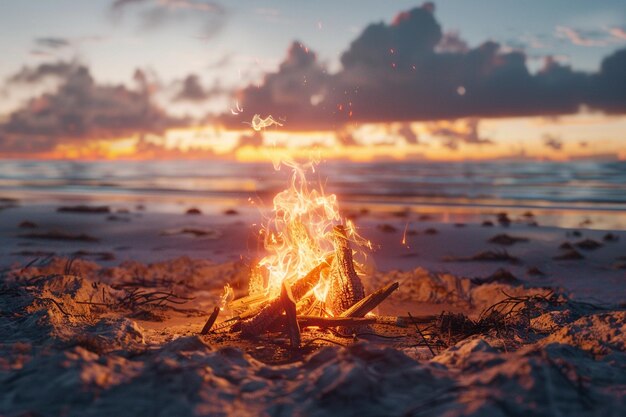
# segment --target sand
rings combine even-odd
[[[197,215],[155,212],[130,208],[127,212],[95,213],[57,212],[55,206],[18,206],[2,210],[2,270],[0,286],[0,416],[50,415],[85,416],[133,415],[186,416],[215,415],[475,416],[519,415],[618,416],[626,406],[626,301],[623,263],[626,252],[626,233],[611,230],[617,240],[605,241],[606,230],[575,230],[530,225],[514,218],[510,225],[481,226],[482,221],[467,221],[463,227],[436,217],[424,220],[414,213],[404,217],[374,213],[356,219],[364,235],[377,244],[364,279],[368,292],[394,280],[401,286],[376,312],[387,315],[462,313],[477,323],[487,308],[510,297],[522,300],[515,315],[501,327],[483,327],[467,335],[453,334],[439,342],[422,326],[430,342],[428,348],[414,329],[402,329],[399,339],[362,335],[353,340],[326,335],[324,340],[313,340],[320,333],[305,333],[306,348],[297,354],[289,353],[287,338],[280,333],[243,341],[235,335],[198,335],[226,283],[232,285],[238,296],[245,294],[250,263],[259,253],[253,232],[254,215],[239,209],[238,214],[204,213]],[[42,239],[19,235],[52,231],[95,237],[98,241]],[[580,260],[554,260],[566,241],[585,257]],[[488,241],[500,234],[529,239],[505,245]],[[588,238],[603,245],[593,250],[575,246]],[[470,260],[482,253],[496,254],[495,260]],[[517,261],[499,259],[504,250]],[[30,221],[36,227],[19,227],[22,221]]]

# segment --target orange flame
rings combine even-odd
[[[361,256],[366,256],[365,248],[371,248],[371,244],[357,234],[354,223],[342,219],[335,194],[325,194],[323,189],[319,184],[311,185],[306,176],[307,171],[315,172],[316,160],[303,165],[292,161],[282,161],[274,165],[277,170],[284,166],[292,170],[288,188],[277,194],[273,200],[273,216],[264,223],[261,233],[264,237],[264,246],[268,253],[258,264],[269,270],[269,279],[265,291],[271,296],[277,295],[284,280],[292,284],[325,260],[334,249],[332,235],[334,225],[344,224],[353,247]],[[328,292],[329,277],[323,275],[314,290],[315,295],[320,301],[324,301]]]

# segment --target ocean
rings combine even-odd
[[[457,163],[421,162],[381,162],[361,163],[332,161],[320,164],[310,178],[316,184],[321,184],[327,192],[337,193],[342,205],[349,207],[373,207],[380,210],[396,210],[408,207],[426,212],[477,213],[517,210],[541,213],[550,224],[572,227],[577,225],[600,228],[626,229],[626,162],[471,162]],[[161,202],[155,205],[163,210],[179,209],[168,203],[199,199],[217,207],[239,205],[250,199],[268,207],[274,194],[286,186],[289,170],[285,167],[276,172],[271,163],[243,163],[227,161],[107,161],[98,162],[2,160],[0,164],[0,197],[12,198],[31,203],[82,200],[101,203],[131,200]]]

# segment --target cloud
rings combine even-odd
[[[37,83],[47,78],[65,79],[78,70],[78,66],[76,63],[72,62],[59,61],[52,63],[44,63],[36,67],[24,67],[8,79],[9,83],[19,83],[30,84]]]
[[[205,101],[217,96],[225,93],[226,91],[217,83],[210,89],[203,87],[198,76],[194,74],[190,74],[179,84],[181,84],[177,92],[174,97],[174,101],[179,101],[200,102]]]
[[[403,137],[406,143],[411,145],[415,145],[419,144],[418,136],[416,132],[412,129],[409,123],[405,123],[400,126],[400,127],[397,132],[401,137]]]
[[[436,52],[441,53],[467,53],[470,49],[466,41],[461,38],[458,32],[453,31],[444,33],[441,39],[435,48]]]
[[[618,27],[614,27],[609,29],[609,33],[614,37],[619,40],[623,41],[626,40],[626,31],[623,29]]]
[[[556,37],[569,40],[573,44],[578,46],[597,47],[606,46],[610,41],[607,39],[605,34],[595,31],[585,31],[563,26],[556,26]]]
[[[548,60],[540,71],[531,74],[526,64],[526,55],[519,51],[506,51],[497,43],[488,41],[473,48],[467,48],[458,35],[444,34],[434,16],[432,3],[399,14],[391,23],[375,23],[366,27],[341,55],[341,68],[331,75],[317,59],[315,53],[299,42],[292,43],[284,60],[276,72],[268,73],[260,85],[251,85],[238,92],[239,103],[247,110],[245,115],[235,116],[227,113],[218,118],[226,127],[240,127],[244,117],[254,113],[284,118],[284,129],[299,130],[333,130],[357,123],[381,123],[491,117],[542,116],[577,113],[582,105],[609,112],[626,112],[626,93],[622,74],[626,50],[617,52],[603,61],[600,72],[591,74],[577,71],[554,60]],[[465,143],[481,143],[469,140]]]
[[[128,135],[163,132],[166,128],[181,125],[184,121],[169,116],[152,102],[147,76],[139,70],[135,75],[136,88],[132,89],[122,85],[102,85],[95,82],[87,67],[78,64],[58,62],[53,64],[43,64],[35,68],[25,68],[11,78],[15,82],[24,82],[33,83],[47,76],[56,76],[62,81],[55,92],[43,94],[30,100],[22,107],[12,112],[0,125],[0,153],[33,153],[52,151],[59,143],[77,143],[93,140],[121,138]]]
[[[544,145],[549,148],[557,151],[562,149],[563,144],[561,140],[557,137],[553,135],[547,134],[546,133],[543,137]]]
[[[33,42],[34,46],[29,53],[34,56],[44,57],[52,59],[60,56],[71,51],[75,53],[80,46],[88,42],[100,42],[105,40],[105,37],[97,35],[91,35],[93,36],[69,37],[43,37],[35,38]]]
[[[442,140],[445,147],[454,150],[458,149],[459,145],[462,143],[472,145],[488,145],[493,143],[490,139],[481,137],[479,133],[479,120],[475,118],[470,118],[457,123],[451,123],[447,122],[439,123],[436,122],[431,125],[429,129],[429,133],[437,138]]]
[[[42,38],[36,38],[34,42],[37,46],[45,48],[54,49],[58,49],[67,47],[71,45],[71,43],[68,39],[56,37],[46,37]]]
[[[226,16],[226,9],[214,1],[190,0],[114,0],[110,6],[110,12],[115,19],[122,19],[130,8],[138,15],[141,28],[147,30],[155,29],[168,25],[178,25],[189,22],[195,22],[195,26],[200,31],[199,35],[204,38],[210,38],[217,34],[222,27]]]
[[[585,103],[592,107],[600,109],[610,114],[622,114],[626,112],[626,79],[624,75],[626,72],[626,49],[622,49],[605,58],[602,62],[599,72],[591,76],[585,92]]]

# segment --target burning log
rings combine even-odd
[[[250,336],[259,335],[269,327],[280,315],[283,310],[283,305],[280,297],[276,297],[264,305],[257,314],[252,317],[242,321],[240,326],[232,328],[233,330],[240,329],[243,335]],[[312,270],[304,277],[295,282],[291,289],[293,297],[296,302],[304,296],[316,286],[319,280],[321,272],[328,267],[328,260],[325,260]]]
[[[286,316],[287,327],[292,348],[300,348],[301,339],[300,328],[296,316],[296,303],[290,288],[284,281],[281,287],[281,300]]]
[[[339,315],[343,317],[362,317],[375,308],[387,298],[392,293],[399,288],[399,282],[394,282],[374,292],[362,299]]]
[[[205,335],[210,331],[218,316],[220,311],[220,308],[216,306],[213,311],[209,318],[202,329],[200,333],[201,335]]]
[[[330,307],[335,314],[340,314],[348,309],[356,303],[364,298],[364,287],[354,268],[352,253],[344,226],[336,226],[333,231],[334,242],[335,246],[335,256],[331,268],[331,280],[328,298]]]

